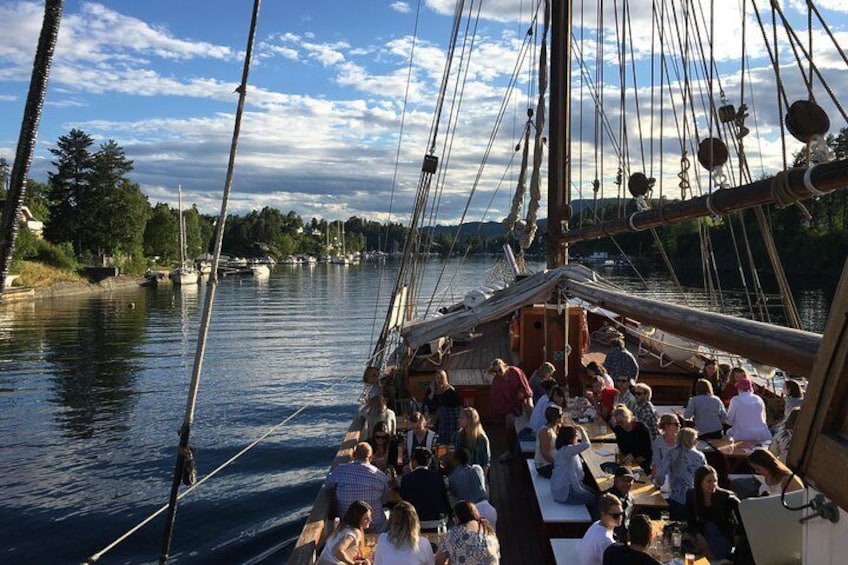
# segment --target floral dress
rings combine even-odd
[[[471,531],[462,525],[449,530],[445,539],[440,549],[448,554],[451,565],[498,565],[500,558],[499,542],[495,534],[487,535],[480,531]]]

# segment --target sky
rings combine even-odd
[[[241,214],[267,206],[332,220],[355,215],[369,219],[403,221],[408,217],[428,139],[455,7],[455,0],[267,0],[262,4],[229,211]],[[100,2],[67,0],[30,177],[44,182],[52,169],[50,148],[73,127],[82,129],[100,143],[113,138],[134,162],[132,177],[151,201],[176,205],[178,184],[182,186],[185,201],[212,215],[219,211],[252,3],[217,0],[117,0]],[[450,149],[451,171],[441,180],[441,217],[448,223],[460,218],[472,186],[477,188],[468,210],[467,220],[500,220],[507,214],[517,175],[517,147],[529,99],[535,98],[535,54],[526,56],[513,89],[507,88],[537,0],[493,0],[482,4],[461,102],[463,112]],[[0,156],[13,160],[43,9],[41,1],[0,0]],[[608,62],[601,94],[612,129],[619,129],[619,116],[626,116],[631,167],[671,180],[677,174],[669,164],[660,175],[658,161],[640,164],[638,156],[651,150],[647,137],[662,138],[664,146],[680,144],[671,105],[652,104],[649,87],[640,87],[640,98],[627,93],[632,109],[621,114],[611,106],[619,96],[614,18],[607,14],[602,55],[596,35],[584,31],[580,44],[586,55]],[[746,138],[750,160],[765,170],[779,168],[781,148],[774,80],[755,20],[748,18],[747,104],[756,107],[758,139]],[[731,101],[740,90],[741,0],[716,0],[719,24],[712,30],[719,77]],[[574,131],[583,141],[575,146],[575,196],[591,196],[592,155],[599,144],[589,85],[575,79],[576,116]],[[650,54],[659,50],[648,1],[631,6],[634,70],[640,78],[650,76]],[[816,63],[836,92],[848,92],[848,69],[819,26],[813,25]],[[848,44],[848,1],[821,0],[816,3],[844,50]],[[792,53],[784,43],[780,60],[788,67],[783,77],[791,101],[806,95],[799,71],[791,68]],[[491,166],[474,182],[504,95],[512,93],[489,159]],[[797,32],[807,42],[805,1],[791,0],[782,3]],[[609,158],[600,174],[606,195],[614,195],[615,158]],[[834,132],[847,125],[821,90]],[[584,18],[594,17],[594,1],[584,0]],[[440,144],[452,129],[444,121],[440,129]],[[708,121],[703,116],[695,119],[705,129]],[[668,180],[669,197],[678,189]],[[704,86],[705,77],[689,79]],[[476,11],[480,2],[465,2]],[[444,116],[454,115],[448,104]]]

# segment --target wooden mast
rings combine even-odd
[[[571,27],[571,0],[553,0],[550,4],[546,1],[546,10],[551,10],[551,56],[550,79],[549,161],[548,170],[548,244],[547,267],[551,268],[568,263],[568,254],[567,241],[562,240],[563,232],[567,228],[570,217],[570,152],[571,114],[570,110],[571,96],[571,75],[570,71],[571,51],[570,31]]]
[[[558,241],[563,245],[573,242],[596,239],[629,232],[636,232],[710,215],[724,214],[763,205],[778,203],[777,193],[782,192],[788,199],[781,202],[799,201],[814,196],[819,196],[848,187],[848,160],[841,160],[812,166],[806,169],[792,169],[780,175],[730,189],[717,190],[710,194],[687,200],[673,202],[641,212],[635,212],[626,217],[608,221],[593,226],[568,230],[563,233]]]

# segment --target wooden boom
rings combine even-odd
[[[567,277],[564,283],[564,290],[569,294],[620,314],[688,339],[748,358],[753,361],[770,365],[803,376],[809,376],[822,341],[820,334],[695,309],[649,299],[602,287],[593,282],[577,280]]]
[[[588,227],[571,229],[563,233],[558,240],[560,244],[595,239],[630,232],[636,232],[714,214],[723,214],[769,204],[803,200],[812,196],[819,196],[848,187],[848,159],[810,166],[806,169],[791,169],[780,175],[730,189],[718,189],[710,194],[687,200],[675,201],[647,210],[633,213],[626,217],[612,220]]]

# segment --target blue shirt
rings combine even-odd
[[[550,483],[552,495],[555,501],[562,502],[567,501],[571,492],[589,492],[583,485],[584,474],[582,461],[580,454],[591,446],[587,440],[575,444],[565,445],[558,449],[556,455]]]
[[[669,499],[682,504],[686,504],[686,492],[694,487],[694,479],[695,471],[700,467],[707,464],[705,456],[699,450],[680,447],[675,447],[663,460],[657,470],[655,481],[661,484],[668,474],[671,489]]]
[[[468,465],[455,468],[449,476],[450,491],[458,500],[466,500],[476,503],[487,499],[485,487],[485,478],[482,468],[478,465]]]

